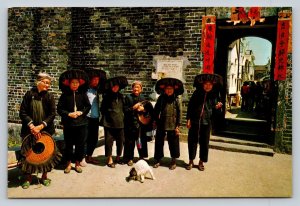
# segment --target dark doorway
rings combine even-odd
[[[268,85],[272,89],[269,101],[268,111],[266,116],[263,121],[234,119],[232,120],[226,118],[227,105],[224,104],[223,113],[219,116],[214,129],[215,133],[229,134],[231,137],[233,136],[240,139],[253,140],[270,144],[273,144],[274,137],[271,133],[271,129],[274,113],[275,115],[276,105],[274,101],[276,97],[277,92],[274,86],[273,75],[273,71],[275,60],[275,51],[277,28],[277,17],[267,17],[263,23],[258,23],[253,26],[249,24],[242,24],[233,25],[233,23],[229,23],[224,20],[217,20],[216,25],[217,28],[216,33],[216,44],[215,67],[215,73],[219,74],[223,77],[224,83],[221,93],[222,101],[225,103],[228,102],[228,79],[227,75],[228,61],[228,50],[232,43],[240,39],[251,36],[252,37],[259,37],[267,40],[272,44],[272,48],[270,62],[270,74],[268,81]],[[236,87],[242,86],[242,79],[240,79]]]

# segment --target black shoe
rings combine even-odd
[[[115,168],[115,163],[107,163],[107,166],[111,168]]]
[[[160,166],[160,162],[158,162],[154,164],[153,167],[154,168],[158,168]]]
[[[193,164],[189,164],[186,166],[186,170],[191,170],[193,168]]]
[[[171,164],[169,167],[170,170],[174,170],[176,168],[176,164]]]

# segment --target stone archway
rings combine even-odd
[[[272,49],[270,63],[270,67],[271,69],[270,74],[273,74],[273,70],[275,62],[276,32],[277,34],[277,17],[267,17],[263,23],[258,23],[253,26],[241,24],[242,25],[234,25],[230,24],[224,20],[217,20],[216,25],[216,44],[215,67],[215,73],[219,74],[223,77],[224,81],[224,85],[221,94],[224,103],[226,100],[227,74],[228,56],[228,48],[231,43],[238,39],[249,36],[253,36],[262,38],[270,41],[272,45]],[[267,122],[264,126],[268,134],[266,137],[258,137],[258,139],[253,139],[255,140],[268,143],[273,144],[274,140],[274,136],[270,130],[273,118],[271,117],[275,115],[276,105],[274,101],[277,95],[277,91],[273,90],[272,93],[270,111],[274,111],[267,117]],[[223,114],[218,117],[218,122],[216,120],[214,132],[219,133],[227,132],[229,123],[225,118],[225,114],[226,108],[223,109]],[[274,87],[274,79],[273,75],[270,75],[270,81],[273,89]],[[240,135],[238,133],[237,137],[247,138],[246,136]]]

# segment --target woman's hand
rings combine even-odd
[[[220,109],[223,105],[222,102],[218,102],[216,106],[215,107],[216,109]]]
[[[134,111],[135,110],[136,110],[140,112],[140,111],[144,111],[144,108],[142,104],[141,103],[137,103],[132,107]]]
[[[180,134],[180,131],[178,125],[175,129],[175,134],[178,135]]]
[[[81,116],[83,113],[84,112],[78,111],[74,112],[76,113],[77,117]]]
[[[189,130],[191,127],[191,123],[190,119],[188,119],[186,125],[186,126]]]
[[[67,115],[70,117],[76,119],[78,116],[78,112],[72,112]]]
[[[45,127],[44,124],[41,124],[37,126],[34,126],[33,124],[29,126],[30,128],[31,133],[35,136],[36,139],[38,139],[42,136],[41,135],[40,131]]]
[[[140,112],[144,111],[144,109],[143,105],[139,105],[137,108],[137,111]]]

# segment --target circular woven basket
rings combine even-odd
[[[25,137],[22,143],[21,149],[21,153],[23,157],[22,166],[22,170],[29,173],[42,172],[47,172],[49,171],[57,165],[61,159],[62,155],[61,154],[56,147],[55,141],[54,140],[51,135],[45,132],[41,132],[41,139],[40,137],[37,141],[33,135],[31,135],[31,134]]]

